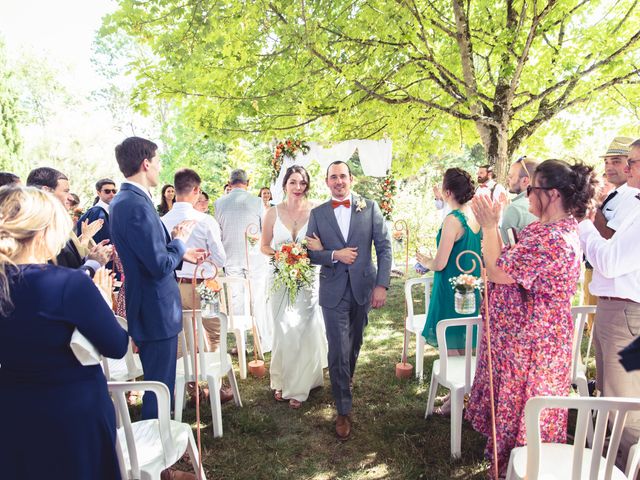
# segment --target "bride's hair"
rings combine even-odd
[[[288,181],[292,174],[297,173],[301,175],[306,183],[307,184],[304,193],[305,196],[307,196],[310,188],[310,178],[308,173],[304,167],[298,165],[294,165],[288,168],[283,179],[282,186],[284,192],[286,193],[286,185]]]

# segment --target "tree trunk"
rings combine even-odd
[[[508,148],[508,143],[509,139],[507,126],[503,125],[499,127],[492,125],[481,124],[477,121],[476,126],[480,135],[485,151],[487,163],[494,166],[494,171],[497,181],[502,184],[506,184],[506,177],[510,166]]]

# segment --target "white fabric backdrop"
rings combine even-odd
[[[365,176],[384,177],[391,166],[392,160],[392,140],[348,140],[328,147],[324,147],[314,142],[308,142],[310,149],[308,153],[304,154],[300,152],[294,159],[285,156],[278,178],[271,187],[272,196],[275,203],[280,203],[283,197],[282,182],[287,169],[293,165],[299,165],[306,168],[313,160],[318,161],[323,173],[331,162],[338,161],[348,161],[357,148]]]

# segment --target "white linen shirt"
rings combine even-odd
[[[616,189],[618,194],[606,203],[603,214],[607,220],[607,226],[616,231],[619,229],[627,216],[632,214],[635,211],[638,201],[632,197],[640,193],[640,189],[632,187],[625,183]]]
[[[593,267],[593,279],[589,286],[590,293],[597,296],[609,296],[629,299],[640,303],[640,199],[635,199],[637,204],[635,212],[628,215],[614,235],[608,240],[602,238],[590,220],[585,220],[579,223],[579,235],[582,248],[588,261]]]
[[[213,262],[218,268],[222,268],[226,260],[226,256],[224,248],[222,244],[220,228],[217,222],[212,216],[198,211],[193,208],[193,205],[187,202],[175,202],[172,209],[168,213],[161,217],[161,220],[170,233],[176,225],[185,220],[194,220],[197,222],[190,236],[186,242],[187,248],[203,248],[211,254],[206,259]],[[197,265],[184,261],[181,269],[176,271],[178,278],[192,278]],[[213,267],[209,264],[205,263],[202,265],[204,277],[208,277],[213,276]]]

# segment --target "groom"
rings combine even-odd
[[[308,252],[312,263],[321,265],[319,302],[323,311],[329,348],[328,358],[330,378],[337,409],[336,435],[345,441],[351,433],[352,381],[370,308],[380,308],[385,304],[392,260],[391,245],[383,217],[377,204],[351,193],[353,178],[346,162],[338,161],[330,164],[327,170],[326,183],[332,194],[331,200],[313,209],[310,215],[307,236],[319,238],[323,246],[323,250]],[[372,242],[375,246],[378,268],[373,265],[371,256]]]

